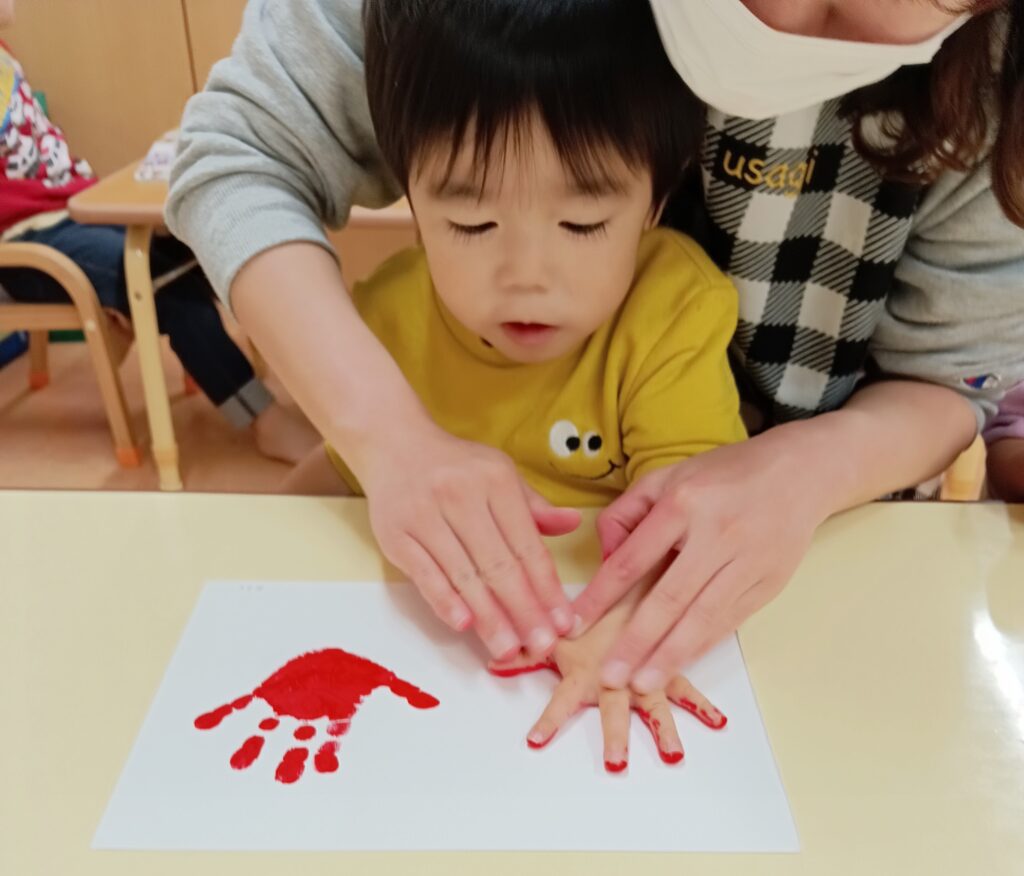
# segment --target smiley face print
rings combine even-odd
[[[568,476],[597,481],[609,477],[624,464],[614,461],[608,456],[602,436],[595,430],[583,431],[572,421],[564,419],[556,422],[550,428],[548,437],[550,450],[554,457],[551,462],[552,467],[560,474]]]

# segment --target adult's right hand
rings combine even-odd
[[[555,647],[556,635],[570,631],[575,619],[541,536],[563,534],[577,528],[580,518],[576,511],[554,508],[526,486],[509,457],[494,449],[452,437],[430,419],[391,357],[361,319],[344,287],[336,260],[321,247],[306,243],[290,243],[259,254],[241,269],[232,285],[231,301],[240,322],[326,440],[336,448],[354,472],[368,499],[373,531],[385,556],[411,579],[441,619],[460,631],[472,625],[494,658],[508,658],[523,648],[544,657]],[[290,290],[287,306],[281,301],[281,289]]]
[[[563,591],[551,557],[540,536],[568,534],[580,524],[578,511],[553,507],[524,483],[510,457],[492,448],[453,437],[426,419],[413,432],[406,428],[397,440],[379,439],[371,451],[363,450],[357,475],[368,499],[371,523],[380,548],[389,561],[407,574],[440,619],[459,631],[472,626],[494,659],[505,659],[524,649],[540,657],[551,654],[558,636],[570,632],[575,616]]]

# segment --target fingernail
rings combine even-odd
[[[565,607],[559,607],[551,610],[551,618],[556,630],[563,635],[573,629],[575,617],[571,610]]]
[[[510,632],[501,632],[492,639],[491,645],[493,656],[499,659],[506,659],[515,653],[519,651],[520,645],[519,641],[515,635]]]
[[[603,684],[607,687],[614,688],[623,688],[628,684],[630,676],[630,667],[625,663],[621,661],[613,661],[606,665],[602,673],[601,679]]]
[[[659,749],[659,754],[662,761],[669,765],[674,765],[681,762],[684,758],[684,752],[680,750],[678,751],[670,751]]]
[[[568,635],[570,638],[574,638],[580,635],[584,631],[585,623],[580,615],[574,615],[571,629]]]
[[[551,631],[541,628],[536,628],[529,634],[527,642],[529,650],[536,655],[545,655],[552,649],[557,639]]]
[[[540,731],[534,730],[528,735],[527,740],[528,746],[534,749],[543,748],[551,739],[554,734],[546,735]]]
[[[700,716],[715,729],[722,729],[727,723],[727,717],[716,709],[709,710],[701,710]]]
[[[628,759],[625,752],[617,752],[606,756],[605,763],[605,768],[607,772],[614,773],[622,773],[627,767],[628,763]]]
[[[663,674],[658,670],[652,668],[648,668],[640,671],[633,680],[633,689],[639,693],[649,693],[663,688],[665,683]]]

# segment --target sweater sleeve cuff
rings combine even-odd
[[[257,174],[235,174],[218,179],[208,180],[200,187],[178,196],[173,190],[164,214],[171,232],[191,247],[220,300],[230,309],[230,290],[235,277],[244,265],[262,252],[287,243],[306,242],[320,245],[337,258],[320,221],[295,195],[294,191],[276,181]],[[217,216],[217,223],[210,225],[209,216]]]

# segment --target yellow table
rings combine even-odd
[[[362,501],[195,495],[0,493],[0,704],[0,872],[7,876],[208,874],[250,876],[290,873],[536,874],[813,874],[819,876],[958,873],[1019,876],[1024,866],[1024,505],[875,505],[828,522],[785,595],[743,628],[742,645],[799,830],[804,852],[793,856],[518,854],[169,854],[90,851],[90,840],[201,587],[210,578],[352,580],[378,576],[383,567],[372,541]],[[586,533],[555,543],[564,579],[584,578],[598,556],[588,526]]]

